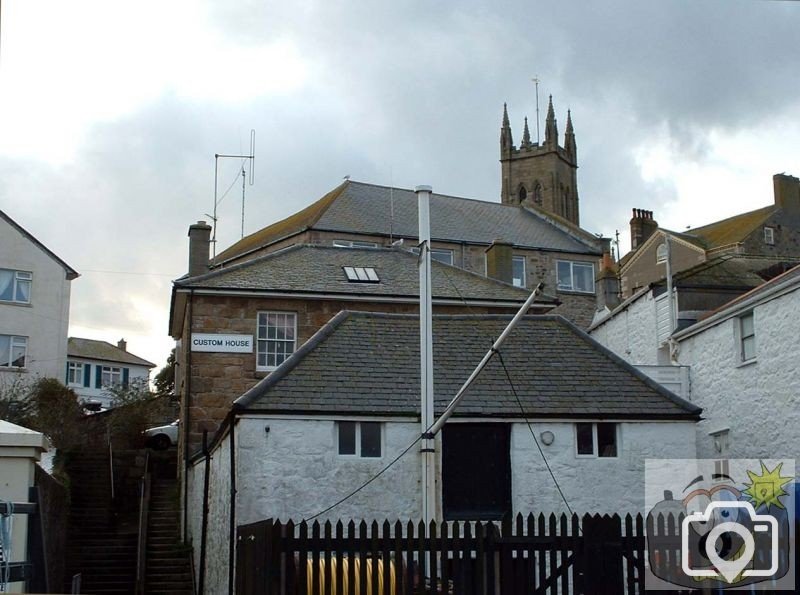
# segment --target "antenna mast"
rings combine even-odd
[[[540,142],[540,128],[539,105],[539,84],[540,80],[536,74],[532,80],[535,84],[536,104],[536,119],[537,141],[537,146]]]
[[[244,161],[250,160],[250,175],[249,184],[254,185],[255,134],[255,130],[251,128],[250,141],[250,155],[244,155],[220,154],[215,154],[214,193],[213,215],[207,215],[211,218],[213,227],[211,243],[212,243],[212,257],[216,257],[216,234],[218,217],[217,214],[217,207],[222,198],[218,199],[218,166],[220,158],[235,158],[242,159],[243,192],[242,199],[242,237],[244,233],[244,179],[245,175]]]

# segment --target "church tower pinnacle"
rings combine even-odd
[[[549,102],[545,126],[545,145],[550,147],[558,147],[558,134],[557,125],[552,100],[552,94],[549,98]]]
[[[514,147],[506,103],[503,110],[503,124],[501,130],[501,201],[505,204],[536,207],[579,226],[579,206],[577,186],[577,151],[571,113],[567,114],[565,138],[563,147],[559,145],[558,131],[553,102],[550,95],[545,123],[544,143],[532,142],[526,117],[520,148]]]

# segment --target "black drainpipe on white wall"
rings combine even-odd
[[[231,410],[230,444],[230,505],[229,550],[229,575],[228,580],[229,586],[228,591],[230,595],[234,595],[234,581],[236,538],[236,473],[235,440],[236,413]]]
[[[204,465],[204,486],[201,534],[198,591],[199,594],[203,594],[205,590],[206,559],[209,506],[210,472],[210,468],[211,456],[208,447],[208,430],[203,430],[203,454],[205,458]]]

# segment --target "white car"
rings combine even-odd
[[[178,435],[179,419],[170,424],[151,428],[144,431],[145,442],[147,446],[157,450],[164,450],[174,445],[177,445]]]

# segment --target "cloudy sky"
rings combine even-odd
[[[251,128],[256,130],[255,184],[246,188],[247,233],[288,215],[323,195],[348,175],[357,180],[406,187],[428,183],[441,193],[499,201],[499,131],[503,102],[507,102],[517,143],[527,114],[535,131],[534,75],[539,77],[541,104],[552,94],[562,135],[568,107],[572,111],[578,146],[582,226],[610,237],[620,229],[624,254],[631,207],[651,209],[661,225],[680,230],[771,203],[773,173],[800,175],[800,43],[800,3],[758,0],[591,0],[459,2],[310,0],[281,1],[109,0],[5,0],[0,27],[0,207],[82,274],[73,284],[69,334],[112,341],[127,338],[130,350],[162,366],[173,343],[166,334],[171,281],[186,270],[188,225],[212,212],[215,154],[247,154]],[[219,204],[219,249],[223,249],[241,235],[241,161],[224,158],[219,171],[219,195],[234,184]]]

